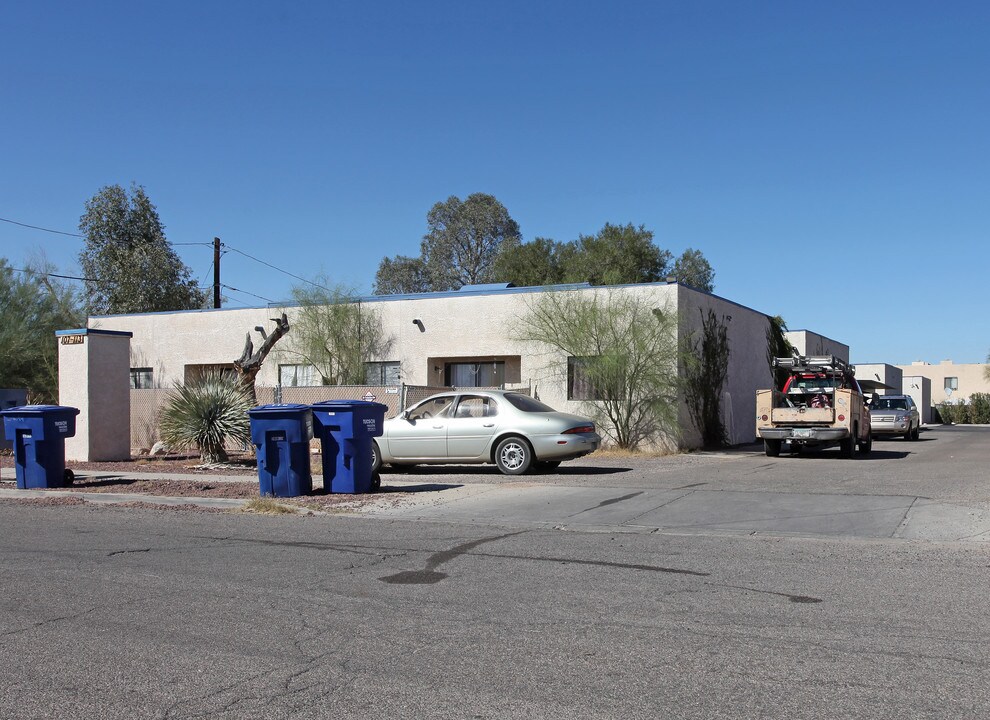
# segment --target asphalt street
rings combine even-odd
[[[316,718],[321,717],[526,718],[983,718],[990,714],[987,584],[990,550],[982,523],[988,506],[986,458],[990,428],[941,428],[925,432],[919,442],[879,441],[870,459],[842,460],[833,451],[770,459],[750,450],[659,458],[591,458],[546,475],[504,478],[490,468],[424,468],[384,476],[383,499],[348,514],[272,516],[200,513],[102,505],[38,507],[0,500],[0,718]]]

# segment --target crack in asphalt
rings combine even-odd
[[[107,554],[106,557],[112,557],[118,555],[134,553],[150,553],[152,550],[152,548],[143,548],[141,549],[134,549],[114,551]]]
[[[601,501],[595,506],[581,511],[569,517],[575,517],[580,514],[624,501],[638,496],[643,494],[643,491],[630,493],[622,496]]]

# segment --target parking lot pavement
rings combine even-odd
[[[505,477],[489,466],[461,466],[419,467],[405,473],[383,473],[383,492],[354,506],[337,510],[377,518],[560,529],[593,532],[765,535],[990,542],[990,494],[985,488],[984,454],[990,428],[931,428],[919,442],[889,441],[876,443],[870,457],[844,461],[833,451],[769,459],[752,447],[722,452],[694,453],[665,457],[587,457],[547,474]],[[91,502],[149,502],[233,508],[244,501],[185,497],[167,498],[125,494],[70,493]],[[0,497],[45,497],[47,491],[18,491],[0,488]],[[194,476],[212,482],[248,479],[241,477]],[[129,472],[130,478],[163,476]],[[4,477],[12,480],[13,470],[4,467]]]

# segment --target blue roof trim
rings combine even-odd
[[[59,330],[55,331],[55,336],[90,335],[96,335],[119,336],[133,337],[133,333],[129,331],[117,331],[97,329],[81,328],[75,329]]]

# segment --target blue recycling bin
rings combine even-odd
[[[372,437],[382,436],[384,416],[388,406],[381,403],[361,400],[333,400],[312,404],[314,431],[322,446],[322,467],[325,492],[338,493],[366,493],[372,491]]]
[[[284,497],[295,497],[312,493],[312,475],[310,467],[310,441],[313,437],[312,414],[308,406],[300,404],[273,404],[256,407],[249,411],[251,438],[256,450],[261,496]]]
[[[27,405],[0,411],[6,436],[14,445],[16,485],[18,489],[48,488],[60,488],[71,484],[73,480],[72,471],[65,468],[65,438],[75,436],[76,418],[80,411],[73,407],[48,405]]]

